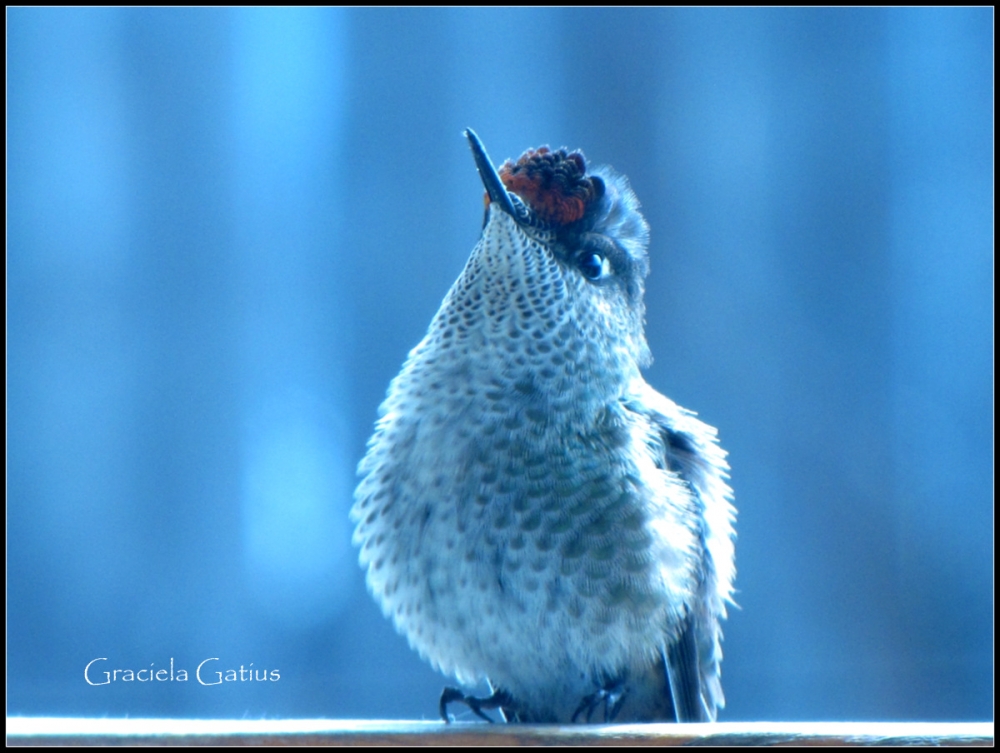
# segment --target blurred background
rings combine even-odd
[[[566,145],[629,175],[652,229],[647,332],[655,362],[646,375],[653,385],[721,430],[738,506],[737,602],[726,625],[723,720],[988,720],[993,714],[993,9],[538,10],[92,9],[12,8],[7,12],[7,714],[230,717],[434,718],[443,679],[408,648],[366,593],[347,518],[358,464],[389,381],[420,338],[479,235],[483,191],[461,129],[475,127],[496,163],[540,144]],[[216,656],[215,669],[279,670],[279,682],[86,684],[84,666],[103,657],[101,669],[187,669]]]

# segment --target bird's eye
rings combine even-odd
[[[581,271],[586,278],[593,281],[601,279],[609,274],[610,270],[610,266],[607,259],[596,253],[586,253],[580,259],[579,264]]]

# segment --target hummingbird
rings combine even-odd
[[[362,462],[351,515],[368,589],[411,646],[437,669],[468,686],[486,680],[492,694],[479,698],[446,686],[438,708],[447,723],[449,704],[461,702],[487,721],[493,708],[508,722],[714,721],[725,700],[720,682],[721,622],[733,597],[735,517],[726,458],[713,428],[651,387],[640,371],[652,362],[644,331],[649,229],[626,177],[607,167],[590,168],[582,152],[540,146],[495,169],[476,133],[465,131],[486,194],[481,237],[422,338],[391,383]]]

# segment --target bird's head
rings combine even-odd
[[[496,171],[476,134],[468,129],[467,135],[485,190],[486,214],[481,238],[463,275],[477,278],[476,293],[492,299],[494,313],[500,313],[506,299],[507,315],[515,318],[527,336],[542,340],[542,330],[572,321],[588,346],[620,366],[621,359],[631,362],[629,371],[648,364],[650,357],[644,334],[644,281],[648,271],[648,225],[639,210],[639,203],[626,178],[608,167],[589,168],[582,152],[543,147],[526,151],[517,161],[507,161]]]

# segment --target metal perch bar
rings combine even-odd
[[[337,720],[221,720],[8,717],[7,722],[7,745],[20,745],[400,745],[462,746],[467,745],[848,745],[948,745],[992,746],[994,742],[994,723],[840,722],[732,722],[705,724],[551,725],[456,723],[448,726],[438,721]]]

